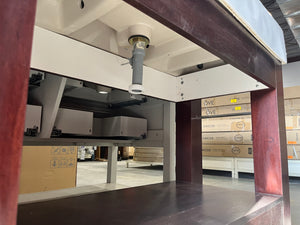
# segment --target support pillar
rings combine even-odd
[[[287,147],[285,125],[284,103],[283,96],[282,70],[281,66],[276,66],[276,89],[257,91],[251,93],[252,126],[253,132],[253,150],[255,183],[255,189],[257,193],[262,193],[279,195],[283,196],[284,206],[284,224],[286,225],[291,224],[290,217],[289,185],[287,152]]]
[[[0,225],[12,225],[16,224],[17,204],[19,189],[19,177],[24,126],[30,64],[30,60],[36,4],[36,0],[27,0],[25,1],[13,0],[7,1],[0,1],[0,13],[1,17],[0,22],[0,78],[1,76],[0,86],[0,154]]]
[[[29,93],[31,97],[35,102],[35,103],[43,106],[42,121],[41,133],[39,135],[40,138],[50,138],[55,122],[59,107],[63,94],[67,78],[59,76],[46,74],[46,79],[42,82],[40,87],[35,89]]]
[[[176,177],[175,170],[176,147],[175,120],[175,103],[169,102],[165,103],[164,104],[164,121],[164,128],[163,143],[164,147],[163,170],[163,181],[166,182],[175,181]]]
[[[186,182],[197,183],[202,184],[202,136],[201,113],[201,100],[193,100],[184,102],[176,103],[176,180]]]
[[[108,156],[107,173],[107,183],[116,183],[117,167],[118,150],[118,146],[111,146],[109,147],[108,148]]]

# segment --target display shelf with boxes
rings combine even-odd
[[[253,151],[256,151],[252,147],[252,135],[251,114],[250,93],[243,93],[241,94],[231,95],[205,99],[202,100],[202,137],[203,169],[231,171],[233,177],[238,177],[239,172],[253,173]],[[285,119],[286,123],[287,145],[289,164],[289,170],[290,176],[300,176],[300,86],[284,88]]]
[[[289,87],[284,89],[284,94],[285,112],[286,130],[287,136],[287,143],[288,159],[291,160],[299,160],[300,158],[300,86],[295,86],[297,87]]]
[[[241,94],[231,95],[212,98],[202,100],[202,144],[203,142],[202,152],[203,156],[212,157],[252,157],[253,153],[252,142],[251,112],[250,97],[250,93],[243,93]]]

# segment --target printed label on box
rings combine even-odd
[[[238,142],[239,143],[243,142],[243,138],[244,139],[242,135],[240,134],[238,134],[234,136],[234,141]]]
[[[75,164],[75,159],[73,158],[52,158],[50,162],[50,168],[54,169],[61,168],[71,168],[75,167],[76,163]]]
[[[235,147],[232,148],[232,153],[236,155],[240,154],[241,150],[239,149],[241,148]]]
[[[51,155],[64,155],[75,154],[75,147],[71,146],[73,147],[66,147],[58,146],[54,146],[56,147],[52,147],[51,151]]]
[[[214,106],[215,104],[215,99],[210,99],[208,100],[204,100],[203,102],[204,106]]]

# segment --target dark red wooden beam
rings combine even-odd
[[[2,0],[0,3],[0,79],[0,168],[0,225],[12,225],[16,224],[17,206],[19,187],[19,175],[23,137],[24,123],[30,65],[30,61],[34,22],[36,6],[36,0],[28,0],[24,1],[16,0],[10,0],[6,1]]]
[[[255,188],[256,192],[261,193],[274,194],[283,196],[284,206],[285,224],[290,224],[290,212],[289,189],[288,164],[287,155],[287,148],[285,124],[284,101],[283,94],[282,70],[281,66],[276,66],[276,88],[272,90],[265,90],[253,92],[251,94],[252,125],[253,133],[253,150],[255,182]]]
[[[127,0],[123,0],[126,2],[178,33],[188,39],[244,72],[259,81],[270,87],[275,87],[275,77],[273,71],[276,60],[272,58],[253,36],[238,22],[215,0]]]
[[[202,184],[202,143],[201,108],[201,100],[193,100],[184,102],[176,103],[176,180],[181,181],[194,183],[198,183]]]

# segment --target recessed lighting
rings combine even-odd
[[[101,94],[107,94],[111,92],[111,88],[106,87],[99,85],[96,86],[96,91]]]

